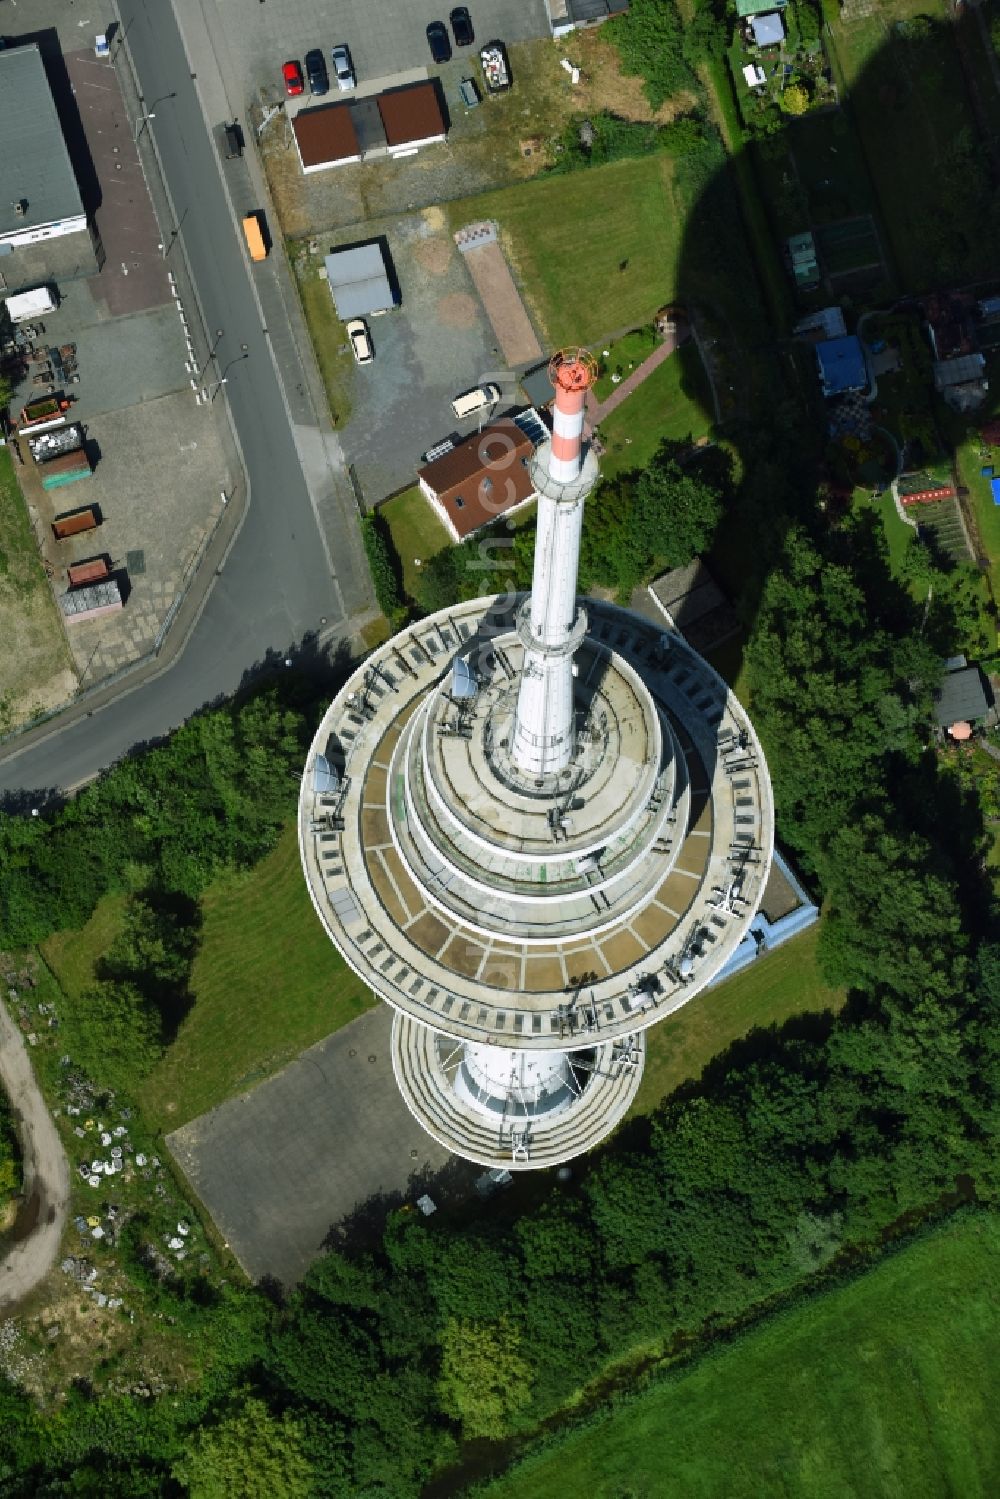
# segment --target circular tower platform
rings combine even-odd
[[[414,1116],[447,1149],[490,1166],[537,1168],[562,1162],[595,1145],[628,1111],[641,1080],[645,1030],[690,1000],[715,977],[742,941],[761,897],[772,854],[773,812],[767,768],[748,717],[721,679],[678,635],[625,610],[591,600],[573,654],[573,752],[559,772],[531,776],[511,753],[519,684],[528,666],[523,596],[461,604],[412,625],[367,658],[330,705],[312,743],[300,794],[299,843],[310,894],[329,935],[364,982],[396,1009],[391,1052],[398,1084]]]

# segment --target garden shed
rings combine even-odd
[[[781,15],[774,11],[753,16],[750,21],[750,27],[755,44],[762,48],[781,45],[785,37],[785,30]]]

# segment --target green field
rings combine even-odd
[[[588,1427],[569,1434],[487,1489],[488,1499],[559,1499],[581,1493],[592,1499],[874,1499],[878,1495],[900,1499],[983,1499],[996,1493],[1000,1459],[1000,1432],[994,1416],[1000,1393],[1000,1217],[983,1213],[952,1220],[845,1286],[824,1293],[761,1326],[691,1369],[648,1389]]]
[[[820,928],[817,924],[716,988],[711,989],[647,1032],[647,1061],[635,1108],[646,1113],[683,1082],[696,1079],[711,1059],[754,1028],[780,1024],[794,1014],[840,1008],[845,998],[844,991],[827,986],[819,971],[815,952]]]
[[[414,486],[378,507],[378,513],[388,526],[395,550],[400,560],[404,593],[410,598],[414,598],[420,570],[417,560],[422,564],[452,543],[451,538],[429,502],[418,487]]]
[[[600,434],[606,450],[601,460],[602,474],[606,477],[648,464],[662,439],[668,438],[679,441],[698,438],[708,433],[713,421],[710,389],[696,346],[689,340],[667,359],[618,407],[600,422]]]
[[[497,219],[518,281],[548,344],[553,347],[577,343],[590,345],[607,336],[649,322],[657,310],[675,297],[683,222],[675,207],[671,186],[673,163],[667,155],[658,154],[561,175],[537,178],[511,188],[444,205],[451,231],[477,219]]]
[[[950,153],[960,132],[968,131],[976,143],[978,134],[959,60],[952,23],[943,0],[888,0],[865,18],[843,22],[834,0],[823,0],[836,73],[847,91],[859,129],[896,265],[905,288],[921,292],[943,281],[968,281],[990,273],[994,258],[989,241],[975,224],[965,223],[967,208],[962,173],[953,166]],[[909,39],[897,29],[919,17],[927,21],[931,34],[924,40]]]
[[[866,164],[849,115],[842,110],[808,116],[791,124],[787,138],[800,181],[808,196],[811,223],[818,224],[874,212],[875,200]]]
[[[203,928],[191,979],[194,1002],[171,1045],[138,1094],[148,1124],[165,1131],[174,1128],[278,1070],[304,1049],[353,1019],[372,1003],[370,994],[336,952],[312,908],[300,869],[295,829],[290,825],[275,850],[250,872],[222,877],[202,897]],[[92,980],[94,965],[120,930],[124,901],[120,896],[104,898],[81,933],[60,933],[44,942],[42,952],[64,991],[77,994]]]

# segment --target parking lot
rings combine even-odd
[[[328,63],[331,46],[343,43],[349,46],[359,85],[426,64],[429,75],[435,71],[425,34],[427,24],[435,20],[446,21],[452,4],[425,0],[348,0],[268,0],[248,5],[247,0],[216,0],[228,54],[228,73],[245,81],[248,103],[265,90],[277,96],[282,95],[281,66],[286,59],[302,59],[309,48],[322,47]],[[511,43],[550,35],[545,0],[470,0],[469,7],[478,45],[497,36]],[[475,48],[455,49],[455,57],[470,55],[470,66]]]
[[[168,1146],[247,1274],[254,1280],[269,1274],[291,1287],[321,1253],[338,1239],[338,1227],[355,1215],[371,1219],[356,1226],[376,1237],[387,1210],[428,1190],[439,1198],[442,1172],[450,1189],[468,1193],[480,1169],[452,1157],[424,1133],[408,1111],[395,1083],[390,1056],[391,1010],[383,1004],[305,1052],[278,1075],[167,1136]]]

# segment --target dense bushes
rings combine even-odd
[[[0,947],[24,947],[56,930],[82,925],[103,893],[135,881],[136,871],[144,871],[151,886],[195,898],[221,869],[248,867],[270,850],[293,808],[305,747],[303,718],[283,704],[276,691],[268,691],[240,705],[234,704],[191,720],[162,747],[119,765],[54,814],[35,818],[0,815]]]
[[[19,1145],[8,1100],[5,1094],[0,1089],[0,1222],[3,1218],[4,1210],[11,1196],[19,1190],[21,1180],[20,1157]]]
[[[365,515],[361,521],[362,537],[379,608],[391,621],[399,612],[402,604],[396,557],[384,521],[378,515]]]

